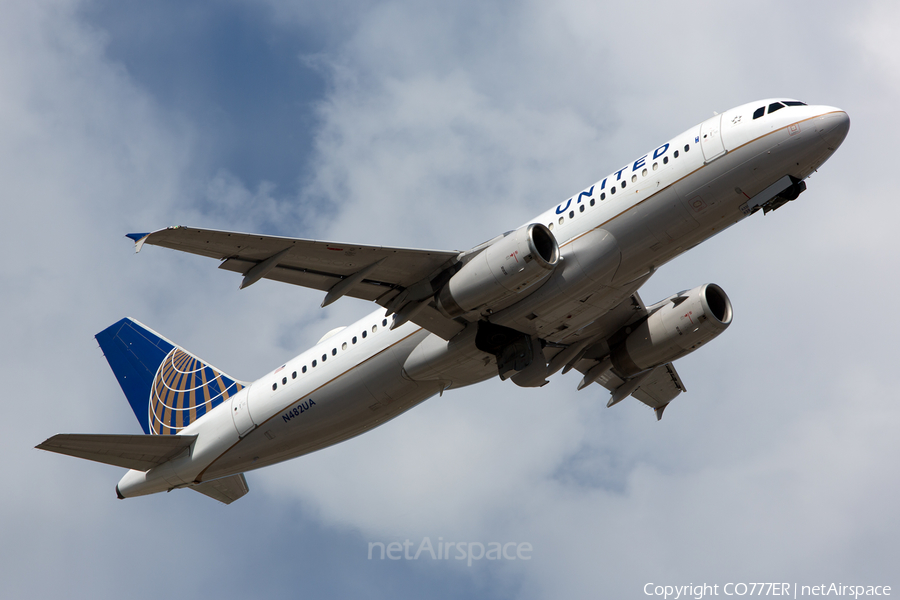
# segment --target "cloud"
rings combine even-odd
[[[261,584],[273,595],[421,596],[548,597],[638,596],[644,583],[752,580],[893,584],[898,523],[889,501],[898,493],[891,460],[899,448],[889,428],[898,416],[892,392],[896,243],[891,228],[897,212],[886,166],[897,127],[883,117],[898,99],[891,81],[890,3],[869,2],[849,16],[828,3],[726,7],[707,2],[622,7],[576,3],[452,4],[430,7],[397,1],[314,6],[292,2],[225,3],[222,10],[252,13],[248,34],[284,39],[276,66],[257,53],[260,70],[290,63],[315,71],[325,87],[278,89],[279,101],[296,105],[309,148],[293,179],[245,163],[217,139],[201,112],[228,105],[236,121],[252,113],[259,131],[275,131],[285,113],[242,112],[239,94],[216,103],[190,81],[194,62],[186,59],[183,83],[196,102],[188,111],[120,49],[121,24],[103,16],[103,6],[71,2],[9,2],[0,29],[0,183],[4,200],[2,322],[6,345],[1,368],[9,389],[2,533],[10,593],[48,595],[64,588],[45,577],[48,565],[66,581],[85,581],[95,596],[155,596],[158,587],[140,585],[150,568],[174,595],[245,595]],[[329,329],[358,319],[373,307],[348,299],[320,311],[321,294],[263,281],[239,293],[238,279],[209,261],[151,247],[134,257],[123,233],[180,224],[390,245],[464,249],[522,223],[716,110],[778,93],[847,108],[854,123],[845,146],[810,179],[808,192],[772,215],[756,215],[663,267],[641,291],[649,302],[709,280],[723,285],[735,304],[735,324],[710,346],[678,362],[687,390],[660,422],[634,400],[606,410],[603,390],[574,391],[578,377],[557,375],[545,389],[523,390],[499,380],[448,393],[365,435],[307,457],[248,474],[252,493],[228,508],[187,491],[122,502],[113,499],[117,470],[32,450],[44,438],[61,431],[136,432],[138,427],[90,336],[122,316],[132,315],[238,378],[253,378],[305,349]],[[424,538],[462,541],[528,541],[534,548],[532,561],[474,564],[366,560],[367,543]],[[161,57],[166,39],[150,35],[136,47]],[[230,37],[212,35],[209,49],[228,45]]]
[[[885,572],[854,560],[850,570],[841,551],[816,548],[857,546],[881,535],[873,522],[850,518],[865,495],[841,490],[880,486],[876,472],[858,478],[854,465],[872,463],[880,443],[858,447],[851,460],[836,462],[837,448],[886,437],[876,422],[894,417],[890,406],[860,404],[862,394],[853,388],[868,360],[882,364],[875,339],[861,332],[857,321],[828,312],[828,306],[855,304],[833,284],[836,265],[885,291],[893,285],[868,272],[868,252],[885,253],[886,235],[866,235],[865,213],[849,213],[834,236],[850,152],[870,139],[864,116],[853,113],[854,129],[846,147],[810,181],[810,191],[794,205],[727,232],[664,269],[649,285],[649,301],[714,277],[732,291],[740,322],[710,350],[684,360],[680,369],[690,391],[667,416],[665,430],[638,407],[618,407],[624,418],[598,407],[570,410],[585,399],[565,388],[565,377],[538,392],[545,402],[528,405],[525,392],[486,384],[432,401],[366,437],[265,473],[280,492],[293,486],[301,498],[315,498],[326,520],[352,524],[374,535],[388,529],[412,536],[482,532],[505,538],[530,536],[558,553],[559,561],[529,565],[527,578],[539,592],[581,597],[589,588],[633,592],[651,570],[674,579],[686,573],[820,577],[832,568],[848,574]],[[832,15],[815,14],[816,34],[802,28],[809,13],[801,5],[774,22],[765,11],[725,10],[674,28],[684,13],[702,17],[708,3],[636,9],[646,24],[638,37],[622,16],[603,19],[571,3],[550,14],[531,4],[503,16],[514,25],[486,34],[491,17],[478,12],[458,36],[464,9],[427,13],[393,3],[379,8],[341,48],[333,91],[322,111],[321,168],[312,188],[324,198],[346,198],[332,223],[343,232],[363,221],[361,236],[394,231],[386,206],[401,206],[404,216],[425,224],[424,239],[438,239],[458,229],[457,215],[476,228],[497,221],[510,204],[484,204],[496,188],[523,190],[508,197],[527,199],[532,211],[572,192],[551,178],[561,172],[568,182],[589,171],[594,179],[661,139],[712,113],[757,96],[786,93],[815,102],[842,102],[843,93],[835,89],[837,49],[855,47]],[[720,25],[737,21],[747,30],[769,30],[781,43],[751,47],[735,45],[734,30]],[[550,416],[554,424],[540,435],[528,426]],[[431,183],[456,171],[462,176],[427,191]],[[629,110],[641,117],[623,128],[620,115]],[[842,350],[853,339],[860,353],[850,358]],[[826,434],[837,422],[848,427],[839,437]],[[602,140],[606,146],[591,157],[584,151]],[[784,67],[786,63],[809,64],[801,73]],[[438,229],[427,217],[448,214]],[[518,451],[515,460],[503,452],[510,443]],[[485,43],[458,48],[474,37]],[[566,541],[573,535],[584,541],[574,547]],[[836,352],[845,368],[835,373]],[[588,420],[602,435],[579,425]]]

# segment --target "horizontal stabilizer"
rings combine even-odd
[[[191,486],[192,489],[225,504],[229,504],[248,493],[249,488],[243,473]]]
[[[169,461],[184,452],[196,439],[197,435],[171,435],[165,436],[90,434],[58,434],[39,444],[36,448],[125,468],[144,471]]]

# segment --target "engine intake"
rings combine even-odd
[[[479,253],[454,274],[438,294],[436,305],[448,317],[453,318],[483,306],[496,306],[513,296],[522,294],[528,290],[533,291],[535,285],[548,277],[559,261],[559,246],[548,227],[535,222],[508,233]]]
[[[722,288],[714,284],[706,284],[673,297],[630,332],[623,341],[613,347],[611,353],[613,367],[620,376],[627,378],[653,367],[673,361],[688,354],[720,334],[729,326],[732,320],[732,304]]]

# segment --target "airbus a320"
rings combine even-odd
[[[524,387],[544,386],[556,372],[580,372],[579,390],[598,384],[609,391],[608,407],[631,396],[654,410],[657,420],[685,387],[672,362],[713,340],[732,323],[732,304],[723,289],[709,282],[647,306],[637,290],[666,262],[756,212],[769,213],[796,199],[806,188],[805,180],[835,152],[849,132],[849,117],[843,110],[785,99],[767,99],[728,110],[659,145],[519,227],[464,252],[369,246],[180,227],[129,235],[137,248],[154,245],[217,259],[221,269],[241,274],[241,289],[263,278],[324,291],[323,307],[345,296],[376,302],[378,310],[354,324],[329,332],[313,347],[252,382],[232,378],[134,319],[124,318],[95,336],[142,428],[138,435],[58,434],[36,447],[129,469],[115,488],[120,499],[187,487],[228,504],[248,492],[245,472],[304,455],[354,437],[398,416],[436,394],[498,377]]]

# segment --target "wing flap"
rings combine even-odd
[[[144,471],[173,459],[188,449],[197,437],[196,435],[127,435],[93,434],[58,434],[39,444],[36,448],[116,466]]]
[[[659,409],[665,406],[686,389],[672,362],[654,368],[649,375],[631,395],[652,408]],[[611,371],[607,371],[594,381],[611,392],[615,392],[619,388],[627,383]],[[597,360],[581,360],[575,366],[576,370],[584,374],[597,364]]]
[[[331,272],[325,272],[279,264],[265,274],[263,278],[326,292],[342,280],[344,276]],[[368,280],[364,280],[348,290],[347,295],[364,300],[375,301],[385,293],[396,288],[392,283]],[[257,263],[239,258],[228,258],[219,265],[219,269],[244,274],[254,267]]]
[[[655,368],[648,379],[632,394],[637,399],[655,409],[661,408],[670,402],[682,392],[686,390],[672,362]]]
[[[194,485],[189,488],[225,504],[229,504],[243,496],[249,492],[249,488],[247,482],[243,473]]]
[[[593,323],[564,341],[570,344],[576,344],[578,339],[603,338],[599,343],[593,343],[575,358],[574,368],[583,374],[587,373],[609,354],[608,337],[626,326],[637,322],[646,317],[658,304],[648,308],[635,290],[625,301],[612,308]],[[672,362],[655,367],[651,372],[630,395],[658,411],[656,415],[661,416],[661,409],[686,389]],[[607,370],[593,380],[612,393],[628,383],[610,370]]]

